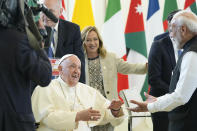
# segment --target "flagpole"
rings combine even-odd
[[[121,90],[119,93],[120,96],[123,100],[126,108],[130,107],[129,106],[129,104],[124,92],[124,90]],[[132,115],[131,111],[128,111],[128,131],[132,131]]]

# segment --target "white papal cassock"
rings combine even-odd
[[[110,103],[110,101],[105,98],[95,89],[84,84],[80,83],[79,83],[74,87],[69,87],[60,77],[57,79],[52,80],[52,81],[48,87],[44,87],[44,88],[38,86],[33,93],[32,98],[32,105],[33,111],[36,121],[40,123],[40,125],[37,131],[90,131],[90,127],[92,126],[105,124],[110,122],[113,126],[119,125],[123,120],[124,118],[123,114],[121,117],[116,118],[112,115],[110,110],[108,109],[107,109]],[[101,118],[97,121],[91,122],[87,122],[81,121],[78,123],[75,122],[75,119],[77,112],[86,109],[90,108],[91,107],[96,110],[99,110],[101,114]]]

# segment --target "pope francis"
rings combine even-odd
[[[32,97],[32,105],[34,116],[36,121],[39,125],[37,131],[91,131],[91,127],[108,123],[110,123],[114,126],[119,125],[123,121],[124,117],[123,109],[121,107],[123,103],[119,100],[114,100],[110,102],[110,101],[105,98],[95,89],[79,82],[80,75],[81,71],[81,63],[79,59],[76,55],[71,54],[67,54],[60,59],[58,68],[59,70],[59,78],[55,79],[50,83],[48,87],[42,88],[38,86],[34,91]]]

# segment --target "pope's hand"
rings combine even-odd
[[[77,122],[80,121],[98,121],[96,120],[100,119],[101,114],[100,113],[99,111],[91,109],[93,108],[91,106],[91,108],[84,110],[81,111],[77,113],[75,121]]]
[[[119,110],[121,107],[123,103],[122,101],[118,100],[112,100],[112,101],[109,107],[108,108],[108,109],[115,110]]]

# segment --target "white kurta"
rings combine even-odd
[[[34,116],[35,116],[36,122],[40,122],[40,125],[38,131],[84,131],[88,131],[90,126],[100,125],[105,124],[110,122],[113,126],[118,125],[123,121],[124,117],[115,118],[111,113],[111,112],[107,107],[109,106],[110,102],[101,95],[98,91],[93,88],[81,83],[79,83],[74,87],[68,87],[68,85],[60,78],[53,80],[48,87],[37,87],[33,93],[32,98],[32,105]],[[94,107],[92,109],[99,110],[101,114],[101,118],[98,121],[94,122],[85,122],[81,121],[78,123],[75,122],[75,118],[78,111],[90,108],[90,107]]]
[[[176,87],[175,91],[170,94],[167,94],[157,98],[157,101],[148,104],[148,110],[153,113],[155,112],[162,111],[170,111],[179,106],[186,104],[190,99],[195,91],[197,87],[197,68],[196,70],[197,64],[197,60],[196,62],[197,57],[197,53],[190,51],[191,52],[187,52],[183,57],[181,67],[179,80]]]

